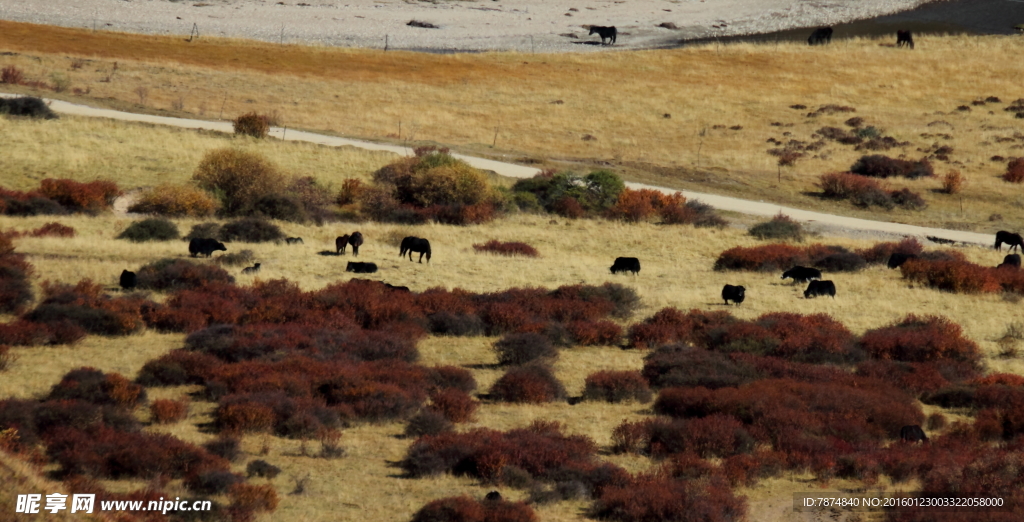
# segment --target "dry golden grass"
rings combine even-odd
[[[6,518],[16,517],[15,512],[18,494],[40,494],[44,496],[39,507],[45,507],[46,502],[45,495],[56,492],[69,495],[75,493],[60,483],[46,479],[40,471],[29,464],[0,451],[0,513],[3,513],[4,520],[23,520],[28,519],[46,522],[82,521],[91,522],[104,522],[111,520],[97,512],[91,515],[79,513],[73,514],[68,510],[55,514],[41,509],[38,514],[30,515],[24,515],[20,518]]]
[[[120,34],[0,22],[0,49],[22,53],[5,57],[0,65],[17,65],[33,80],[46,80],[52,72],[64,73],[83,96],[54,95],[96,104],[164,113],[230,118],[249,111],[276,112],[286,125],[354,136],[437,142],[475,153],[571,161],[553,165],[581,169],[593,161],[609,161],[631,178],[676,187],[753,197],[852,215],[942,226],[1022,228],[1024,220],[1011,210],[1024,206],[1024,198],[997,178],[1006,164],[988,161],[992,155],[1017,156],[1023,140],[1012,139],[1017,122],[1002,107],[1024,94],[1017,80],[1024,71],[1019,59],[1024,40],[1014,37],[923,36],[914,53],[901,52],[878,40],[854,39],[815,49],[800,44],[701,46],[656,51],[547,55],[509,53],[442,55],[294,46],[212,39],[187,44],[179,38]],[[808,140],[811,132],[823,126],[840,126],[850,113],[806,119],[805,114],[822,104],[852,105],[866,122],[911,145],[888,153],[916,158],[933,145],[950,145],[968,184],[963,193],[955,197],[930,192],[941,185],[939,179],[892,183],[921,192],[932,206],[925,212],[872,213],[807,197],[818,174],[846,170],[861,153],[834,143],[784,171],[782,184],[776,180],[776,159],[766,154],[768,137]],[[954,108],[994,94],[1004,101],[964,112]],[[87,66],[70,71],[70,58],[87,58]],[[989,215],[1003,213],[1004,223],[989,223]],[[140,86],[149,89],[145,101],[135,92]],[[953,167],[937,161],[940,176]],[[950,134],[950,140],[920,134]],[[744,127],[737,132],[714,125]],[[809,110],[788,109],[799,102]],[[497,128],[497,149],[490,147]],[[773,127],[772,121],[794,126]],[[587,133],[597,140],[581,141]]]
[[[260,140],[215,132],[120,122],[111,120],[66,116],[58,120],[38,121],[0,118],[0,133],[5,139],[3,186],[19,190],[37,189],[40,180],[50,177],[64,177],[82,181],[114,178],[123,189],[189,181],[196,167],[207,152],[214,149],[229,147],[262,154],[288,174],[295,176],[311,176],[328,185],[339,187],[345,178],[369,179],[367,174],[396,159],[394,154],[347,147],[338,148],[270,139]]]

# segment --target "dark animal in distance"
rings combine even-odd
[[[336,254],[345,254],[345,251],[348,244],[349,239],[349,235],[345,234],[347,235],[340,236],[336,238]]]
[[[352,247],[354,257],[359,255],[359,247],[364,243],[363,235],[357,231],[352,233],[349,237],[348,242]]]
[[[810,298],[819,296],[828,295],[834,299],[836,292],[835,284],[829,280],[825,280],[823,281],[811,281],[804,293],[805,298]]]
[[[12,116],[25,116],[33,118],[54,119],[59,118],[42,99],[35,97],[19,97],[10,99],[0,98],[0,113]]]
[[[908,425],[902,427],[900,431],[900,439],[904,442],[909,442],[913,443],[920,442],[927,442],[928,438],[921,427],[918,425]]]
[[[404,292],[410,292],[410,289],[406,286],[397,286],[386,283],[384,283],[385,287],[386,287],[393,290]]]
[[[914,42],[912,36],[911,30],[897,30],[897,47],[909,46],[910,49],[914,49]]]
[[[120,287],[124,290],[129,290],[134,289],[137,285],[137,277],[136,273],[127,270],[123,270],[120,276],[119,283]]]
[[[499,501],[503,500],[502,495],[497,491],[492,491],[487,493],[484,500],[487,501]]]
[[[619,272],[624,272],[628,271],[634,273],[632,274],[637,275],[641,268],[638,258],[632,257],[617,257],[610,268],[611,274],[616,274]]]
[[[723,288],[722,293],[722,297],[726,305],[728,305],[731,299],[737,305],[742,303],[745,298],[745,287],[726,284]]]
[[[1003,261],[997,268],[1009,267],[1020,268],[1021,266],[1021,256],[1018,254],[1009,254],[1005,256]]]
[[[815,30],[808,39],[809,45],[814,45],[829,44],[834,30],[830,27],[822,27]]]
[[[995,247],[997,250],[1001,250],[1001,245],[1005,243],[1009,245],[1009,249],[1011,252],[1018,247],[1022,250],[1024,250],[1024,238],[1019,234],[1006,231],[998,231],[996,234],[995,243]]]
[[[905,254],[896,252],[892,254],[888,260],[887,265],[888,269],[895,269],[901,267],[904,263],[910,259],[916,259],[918,256],[915,254]]]
[[[256,263],[251,267],[247,267],[242,270],[243,275],[244,274],[250,274],[255,273],[260,271],[261,264],[260,263]]]
[[[798,266],[794,266],[782,274],[782,280],[789,278],[793,279],[795,283],[803,283],[808,281],[821,279],[822,275],[820,270],[813,268]]]
[[[431,258],[431,249],[429,241],[427,239],[411,236],[407,236],[402,241],[400,247],[400,257],[404,257],[408,251],[409,260],[412,261],[413,252],[416,252],[420,254],[419,261],[421,264],[424,254],[429,262]]]
[[[609,40],[608,45],[616,43],[617,31],[616,27],[612,26],[607,27],[603,26],[590,26],[590,30],[589,35],[592,35],[596,33],[601,37],[602,45],[604,45],[606,39]]]
[[[303,239],[300,237],[290,237],[285,239],[286,244],[304,244]]]
[[[347,262],[346,272],[363,273],[373,273],[377,272],[377,264],[370,262]]]
[[[223,243],[211,238],[194,238],[190,240],[189,247],[190,257],[196,257],[198,253],[211,258],[213,251],[225,251],[227,250]]]

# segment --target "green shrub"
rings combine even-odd
[[[221,241],[237,241],[253,243],[276,241],[284,238],[285,236],[281,230],[275,225],[262,219],[256,218],[245,218],[225,224],[221,229],[220,235]]]
[[[157,241],[166,241],[180,238],[180,234],[176,225],[172,222],[166,219],[160,218],[150,218],[140,221],[134,222],[117,237],[117,239],[126,239],[134,242]]]
[[[749,229],[748,233],[758,239],[785,240],[803,241],[803,230],[802,225],[786,215],[780,213],[774,217],[769,221],[756,224]]]

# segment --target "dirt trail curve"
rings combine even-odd
[[[781,212],[800,222],[825,225],[860,231],[912,236],[924,239],[930,236],[958,242],[988,245],[994,242],[994,235],[868,220],[821,213],[786,207],[774,204],[690,191],[679,191],[688,199],[697,199],[718,209],[760,216],[773,216]],[[56,100],[47,100],[53,110],[59,113],[174,126],[219,131],[229,133],[233,132],[232,123],[156,116],[102,109]],[[413,153],[411,148],[342,138],[307,132],[275,127],[270,130],[272,136],[290,141],[301,141],[330,146],[352,146],[369,150],[389,151],[401,155],[409,155]],[[516,178],[528,178],[538,173],[540,169],[486,159],[454,154],[458,158],[477,168],[493,171],[500,175]],[[627,187],[635,189],[652,189],[673,194],[678,190],[636,183],[626,182]],[[0,93],[4,98],[14,96]]]

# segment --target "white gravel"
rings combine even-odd
[[[671,45],[679,39],[767,32],[790,28],[830,25],[911,9],[929,0],[424,0],[0,0],[0,19],[16,21],[114,31],[187,36],[197,26],[199,35],[256,39],[273,42],[352,47],[384,48],[386,38],[389,48],[438,51],[510,50],[528,52],[594,51],[600,48],[598,35],[588,36],[588,25],[616,25],[620,34],[615,48],[637,49]],[[434,24],[437,30],[406,26],[411,19]],[[658,24],[673,23],[678,29],[658,28]]]

